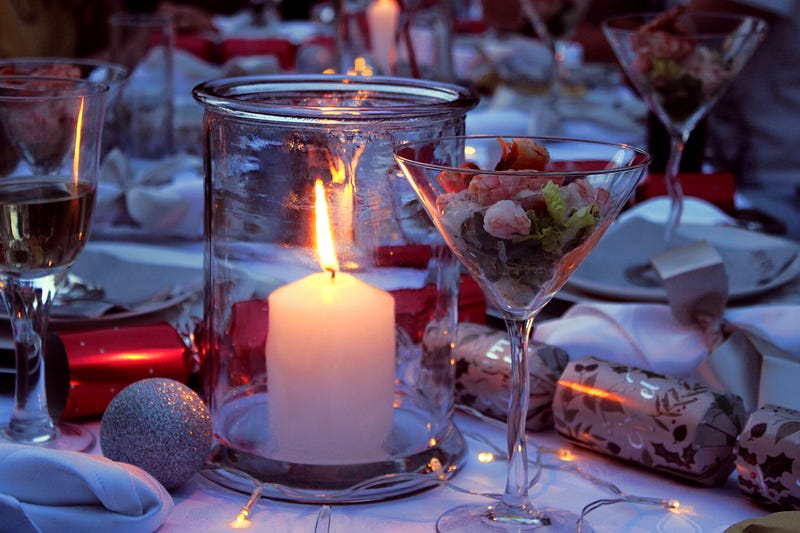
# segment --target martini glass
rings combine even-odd
[[[46,388],[45,344],[49,315],[57,284],[66,273],[88,240],[89,228],[97,184],[99,153],[107,85],[78,79],[28,76],[0,76],[0,131],[4,137],[0,181],[0,286],[10,319],[15,349],[15,393],[13,411],[8,425],[0,430],[0,439],[20,444],[34,444],[61,449],[86,450],[94,443],[94,436],[78,426],[56,423],[48,407]]]
[[[550,92],[552,97],[557,100],[561,95],[565,72],[564,64],[566,48],[566,44],[571,37],[582,20],[591,0],[520,0],[523,12],[539,36],[548,46],[552,55],[552,64],[550,76]]]
[[[683,207],[683,194],[679,178],[679,169],[684,146],[691,132],[723,93],[731,81],[740,71],[762,39],[766,30],[766,22],[755,17],[711,12],[692,12],[680,7],[664,13],[642,13],[617,16],[603,22],[603,30],[622,67],[637,90],[666,129],[670,140],[670,148],[664,178],[671,204],[665,228],[665,248],[669,247],[680,221]]]
[[[589,253],[634,191],[651,159],[646,152],[626,145],[556,138],[500,138],[489,136],[465,136],[444,138],[398,146],[394,155],[432,221],[456,256],[481,287],[490,303],[504,316],[511,345],[512,371],[508,423],[508,476],[503,498],[488,505],[465,505],[446,512],[437,523],[438,531],[519,531],[531,528],[546,533],[576,530],[577,515],[557,509],[535,509],[528,496],[528,464],[525,427],[530,389],[527,343],[535,316],[563,285],[573,271]]]

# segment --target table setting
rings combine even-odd
[[[349,22],[373,31],[387,24],[398,30],[395,42],[364,42],[366,69],[349,72],[328,53],[357,51],[354,33],[342,41],[321,12],[309,23],[255,19],[250,12],[215,18],[221,33],[199,48],[167,27],[124,70],[126,81],[91,80],[92,71],[0,72],[0,132],[10,141],[0,177],[0,279],[5,305],[0,346],[0,531],[77,531],[405,531],[678,532],[797,531],[800,526],[800,403],[794,387],[800,377],[800,254],[792,229],[769,233],[744,221],[737,210],[767,206],[743,190],[683,198],[676,174],[685,137],[724,89],[724,82],[679,122],[656,85],[624,82],[633,51],[657,55],[661,38],[717,47],[744,62],[764,30],[759,19],[685,20],[680,9],[648,22],[606,22],[606,36],[619,53],[620,66],[583,64],[567,24],[581,19],[548,20],[547,2],[524,2],[537,38],[514,41],[494,33],[451,35],[452,69],[444,81],[422,74],[436,58],[413,48],[429,26],[429,6],[391,0],[347,2]],[[169,135],[164,154],[139,153],[117,133],[144,73],[167,53],[172,112],[144,127]],[[646,123],[650,109],[676,128],[664,191],[653,191]],[[716,53],[699,51],[701,73],[717,72],[709,63]],[[290,51],[257,45],[270,38],[292,43]],[[685,32],[716,27],[716,41]],[[57,223],[53,197],[70,199]],[[325,57],[340,73],[315,71]]]

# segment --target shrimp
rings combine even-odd
[[[535,191],[540,189],[549,181],[557,181],[557,178],[549,177],[539,177],[511,171],[503,174],[481,174],[474,177],[470,182],[467,190],[470,196],[475,202],[485,206],[493,204],[501,200],[511,199],[524,191]]]
[[[544,170],[550,159],[549,153],[546,147],[538,144],[533,139],[513,139],[510,145],[502,139],[498,139],[502,147],[502,155],[494,170]]]
[[[523,208],[511,200],[502,200],[488,207],[484,216],[483,227],[489,234],[500,239],[511,239],[517,237],[527,236],[530,232],[531,222]]]
[[[440,185],[444,188],[446,192],[451,193],[458,192],[467,188],[468,185],[474,175],[469,173],[465,173],[450,171],[442,171],[437,178]],[[459,168],[468,169],[479,169],[477,164],[470,162],[466,162]]]
[[[560,189],[559,192],[566,205],[573,209],[579,209],[585,205],[595,204],[602,209],[606,207],[610,198],[610,194],[607,190],[597,187],[593,187],[587,180],[581,179],[572,182]]]

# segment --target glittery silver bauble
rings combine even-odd
[[[110,459],[138,466],[152,475],[168,489],[173,489],[183,484],[203,466],[211,445],[212,431],[209,411],[202,399],[186,385],[174,380],[163,378],[149,378],[134,383],[121,390],[108,406],[102,418],[100,432],[100,443],[103,455]]]

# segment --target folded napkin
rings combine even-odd
[[[101,170],[101,179],[98,189],[96,229],[102,231],[103,226],[132,222],[139,228],[162,237],[200,238],[203,230],[203,178],[202,157],[183,153],[157,161],[129,161],[119,150],[113,150],[104,160]]]
[[[138,467],[83,453],[53,450],[26,445],[0,444],[0,516],[3,531],[14,531],[18,533],[60,533],[102,531],[141,533],[156,531],[163,523],[173,507],[173,501],[167,490],[150,475]]]
[[[655,304],[580,303],[573,306],[560,318],[538,324],[532,334],[535,340],[559,347],[567,351],[573,360],[588,355],[656,372],[691,378],[709,353],[705,332],[698,326],[684,325],[676,319],[669,305]],[[765,305],[730,309],[725,312],[726,321],[739,327],[754,330],[791,356],[800,364],[800,333],[797,328],[798,305]],[[775,386],[768,390],[759,389],[759,405],[769,400],[768,395],[787,391],[783,386]],[[786,375],[785,371],[770,373],[771,379]],[[794,407],[783,401],[771,401],[786,407]],[[754,367],[749,370],[755,374],[759,369]],[[743,394],[742,390],[732,390],[737,394]]]

